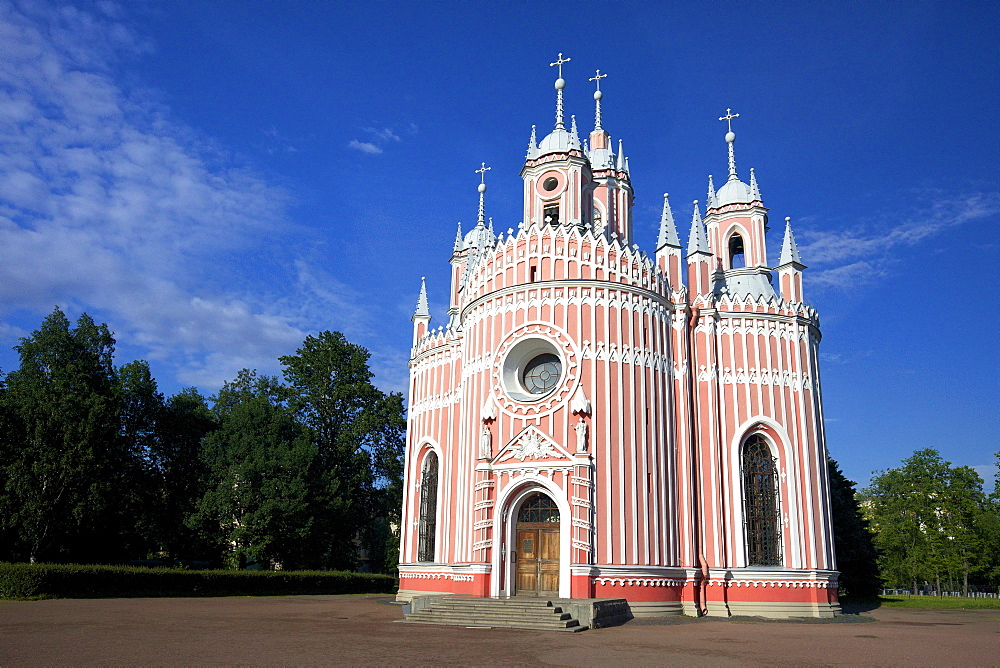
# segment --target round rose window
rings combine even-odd
[[[545,353],[537,356],[530,360],[525,366],[522,381],[525,388],[529,393],[537,395],[547,394],[557,386],[562,374],[562,365],[560,359],[554,354]]]

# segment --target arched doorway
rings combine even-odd
[[[518,510],[515,532],[514,558],[515,564],[514,572],[515,596],[546,597],[559,595],[560,561],[560,513],[554,500],[542,493],[534,493],[526,498]]]

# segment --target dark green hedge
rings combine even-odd
[[[214,570],[192,571],[163,568],[46,564],[0,563],[0,598],[20,598],[43,597],[78,598],[203,596],[257,596],[386,593],[396,592],[396,581],[391,575],[329,571],[234,571]]]

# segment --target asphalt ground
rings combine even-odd
[[[568,633],[430,626],[398,622],[402,610],[385,595],[357,596],[107,599],[66,599],[31,601],[0,601],[0,666],[79,665],[609,665],[809,665],[1000,666],[1000,610],[924,610],[880,608],[823,622],[770,621],[758,619],[676,618],[640,619],[619,627]]]

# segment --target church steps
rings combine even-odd
[[[404,615],[405,622],[446,625],[492,627],[534,630],[578,631],[586,629],[572,615],[544,600],[532,601],[517,601],[490,599],[463,599],[450,597],[437,600],[427,607]]]

